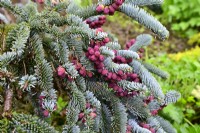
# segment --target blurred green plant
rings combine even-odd
[[[159,79],[159,81],[164,91],[168,91],[172,89],[174,89],[178,91],[182,94],[182,97],[177,104],[168,106],[163,110],[163,116],[167,117],[167,119],[171,119],[171,121],[180,133],[199,133],[200,131],[199,130],[200,126],[194,125],[191,123],[196,123],[200,124],[199,122],[200,116],[200,62],[200,48],[196,47],[188,51],[180,53],[167,55],[166,54],[155,58],[148,59],[149,63],[153,63],[160,67],[161,69],[166,71],[170,74],[170,78],[164,81],[164,80]]]
[[[172,24],[172,30],[178,31],[180,34],[186,37],[190,37],[193,35],[198,33],[200,26],[200,12],[199,10],[200,0],[185,1],[181,0],[166,0],[162,6],[163,12],[162,16],[161,14],[161,19],[163,19],[163,22],[167,24],[170,23]]]
[[[59,113],[60,112],[66,107],[67,103],[68,102],[64,101],[62,97],[58,97],[57,106],[57,110],[55,110]]]
[[[57,102],[57,109],[56,111],[52,113],[51,118],[49,118],[49,122],[53,124],[51,125],[54,125],[57,130],[62,130],[63,123],[64,125],[66,121],[66,106],[68,105],[68,101],[70,100],[66,100],[69,98],[65,96],[64,99],[60,96],[59,95]]]
[[[199,40],[200,36],[200,31],[199,33],[194,35],[188,40],[188,44],[191,45],[199,45],[200,47],[200,38]]]
[[[83,6],[87,6],[92,4],[92,0],[74,0],[77,5]]]

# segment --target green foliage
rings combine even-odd
[[[188,41],[188,44],[191,45],[199,45],[200,47],[200,38],[199,40],[200,36],[200,33],[199,33],[197,34],[196,34],[192,36],[191,37]]]
[[[200,16],[199,7],[200,1],[198,0],[193,0],[189,2],[188,0],[188,2],[181,0],[166,0],[163,5],[163,13],[161,19],[164,18],[164,21],[162,22],[171,23],[172,25],[172,29],[179,32],[181,34],[185,36],[189,37],[197,33],[200,26]]]
[[[9,120],[5,118],[3,119],[1,119],[0,122],[0,128],[1,130],[0,131],[6,133],[8,131],[9,127]]]
[[[168,115],[170,119],[174,122],[174,124],[178,123],[177,126],[178,126],[177,129],[180,128],[178,125],[184,123],[186,118],[187,119],[194,123],[198,123],[199,118],[200,100],[199,94],[200,94],[199,88],[200,80],[200,76],[199,78],[200,72],[200,48],[198,47],[197,47],[193,49],[182,53],[172,54],[168,56],[166,55],[160,56],[153,59],[148,60],[149,63],[153,63],[169,73],[170,77],[166,80],[164,82],[161,78],[159,81],[164,91],[167,91],[173,89],[177,90],[181,93],[182,97],[178,103],[174,106],[170,105],[166,107],[163,111],[163,113]]]
[[[66,106],[67,105],[66,101],[63,100],[62,97],[58,97],[57,106],[58,110],[57,108],[57,112],[59,112],[63,110]]]

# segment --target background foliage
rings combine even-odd
[[[184,36],[186,37],[190,37],[193,35],[198,33],[199,32],[200,24],[200,12],[199,10],[200,0],[185,1],[183,0],[166,0],[162,6],[163,12],[162,16],[163,22],[165,22],[167,24],[171,24],[172,29],[179,32],[179,34]]]
[[[177,91],[181,92],[182,96],[180,100],[175,105],[171,105],[167,107],[163,110],[163,115],[168,118],[172,118],[171,121],[174,122],[174,126],[180,131],[178,132],[185,133],[189,132],[191,133],[195,131],[197,133],[199,132],[199,126],[197,125],[192,125],[195,124],[199,124],[200,114],[200,80],[200,47],[196,47],[188,51],[182,52],[180,52],[176,54],[171,54],[167,55],[165,54],[159,57],[148,59],[149,63],[153,63],[156,64],[162,69],[166,71],[170,74],[170,78],[164,81],[160,79],[159,82],[160,80],[161,85],[165,91],[167,91],[173,89],[177,90]]]

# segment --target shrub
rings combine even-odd
[[[121,12],[134,19],[154,32],[159,38],[165,40],[168,36],[168,32],[165,27],[140,7],[142,6],[160,3],[160,0],[145,1],[115,0],[105,0],[85,8],[81,8],[72,1],[68,2],[48,1],[39,1],[40,4],[44,2],[45,8],[39,13],[36,4],[30,2],[23,7],[14,6],[9,0],[1,0],[0,6],[8,9],[17,17],[17,24],[7,33],[2,49],[0,57],[1,94],[4,95],[2,113],[4,119],[0,120],[1,130],[11,132],[50,132],[54,133],[62,131],[64,133],[91,133],[96,132],[109,133],[113,132],[118,133],[143,132],[147,133],[162,132],[176,132],[169,122],[158,116],[158,112],[169,104],[177,101],[181,95],[175,91],[168,91],[165,95],[156,79],[150,74],[153,73],[163,78],[167,78],[167,74],[158,69],[152,65],[142,62],[141,57],[137,52],[142,46],[146,46],[150,44],[152,40],[151,36],[147,34],[138,35],[136,39],[131,39],[124,51],[117,41],[112,42],[112,38],[100,28],[106,21],[106,15],[112,15],[117,11]],[[63,111],[59,114],[66,118],[62,129],[50,124],[52,114],[57,110]],[[32,106],[28,111],[24,110],[20,112],[19,108],[27,105],[28,100]],[[63,101],[68,99],[66,105]],[[63,98],[56,99],[58,96]],[[16,102],[15,106],[12,102]]]

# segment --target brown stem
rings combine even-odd
[[[23,60],[23,64],[25,76],[27,74],[25,62]]]
[[[11,89],[6,89],[5,96],[4,107],[3,112],[2,116],[3,114],[3,117],[11,117],[11,112],[12,104],[13,90]]]

